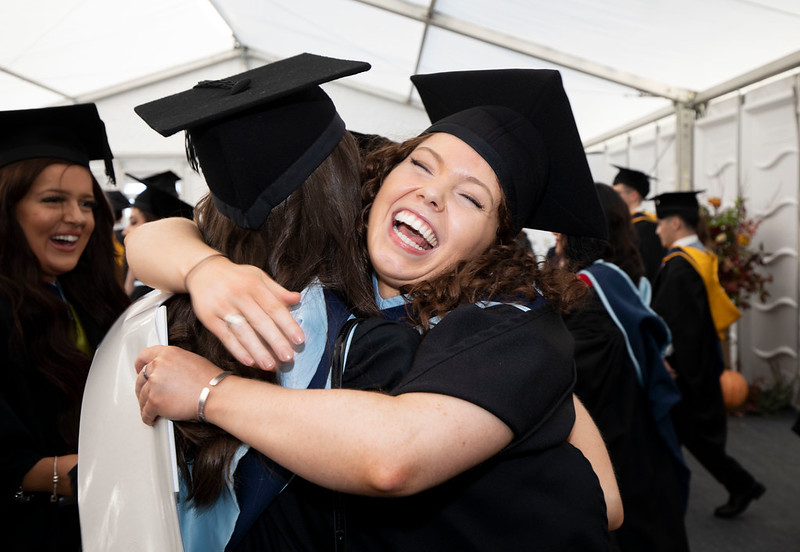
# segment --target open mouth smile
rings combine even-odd
[[[68,235],[56,235],[51,237],[51,239],[56,241],[70,244],[78,241],[79,237],[75,235]]]
[[[50,243],[58,250],[65,252],[70,252],[74,250],[80,238],[80,235],[70,234],[57,234],[50,237]]]
[[[393,230],[398,238],[405,244],[419,251],[427,251],[433,249],[438,246],[438,238],[430,225],[409,211],[402,210],[394,215],[393,224]]]

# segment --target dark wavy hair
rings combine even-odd
[[[570,270],[578,271],[587,267],[599,258],[615,264],[627,274],[634,283],[638,283],[644,272],[643,260],[637,247],[635,229],[631,222],[630,212],[626,204],[613,188],[605,184],[597,183],[595,187],[608,224],[609,236],[608,240],[568,235],[564,249],[564,253]]]
[[[346,132],[338,146],[307,180],[282,203],[273,209],[264,224],[257,230],[242,229],[218,211],[209,196],[205,196],[195,208],[195,219],[206,243],[229,257],[234,263],[257,265],[284,287],[295,290],[306,288],[316,277],[328,289],[335,292],[357,317],[378,315],[365,251],[361,248],[356,226],[361,207],[358,182],[360,158],[355,140]],[[178,434],[179,464],[190,491],[187,497],[200,507],[210,505],[222,491],[235,452],[242,443],[214,425],[189,422],[176,423]],[[216,338],[198,322],[188,295],[179,295],[171,298],[168,309],[170,343],[192,351],[208,359],[221,368],[249,378],[274,381],[274,374],[239,364]],[[191,477],[188,470],[188,461],[193,463]]]
[[[54,164],[73,165],[65,160],[51,158],[36,158],[16,162],[0,168],[0,294],[9,304],[13,326],[8,345],[25,351],[31,362],[30,368],[39,372],[65,396],[65,402],[59,413],[58,432],[72,450],[77,450],[77,441],[80,406],[91,359],[76,347],[72,322],[66,304],[42,283],[44,276],[40,263],[28,243],[16,215],[16,208],[43,170]],[[85,249],[73,271],[58,276],[58,282],[71,303],[86,320],[105,333],[130,302],[120,284],[120,274],[113,243],[113,213],[97,180],[92,176],[92,189],[97,205],[93,210],[95,226]]]
[[[559,312],[565,312],[576,302],[585,298],[587,291],[585,284],[575,280],[572,274],[560,268],[539,262],[524,244],[516,239],[519,233],[514,231],[509,208],[504,201],[499,207],[499,225],[495,242],[483,253],[473,258],[454,263],[435,279],[404,287],[400,291],[412,298],[409,310],[410,321],[428,330],[432,318],[444,316],[458,306],[488,299],[514,301],[535,299],[541,294]],[[361,218],[362,247],[366,248],[366,229],[371,206],[386,176],[418,146],[429,137],[424,135],[396,144],[389,144],[370,153],[366,158],[362,168],[362,200],[365,206]]]

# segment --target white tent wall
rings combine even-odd
[[[738,196],[745,198],[748,214],[761,222],[753,245],[763,244],[767,254],[764,270],[775,279],[768,286],[770,296],[764,304],[756,298],[732,331],[732,359],[750,382],[760,379],[767,386],[782,382],[795,385],[794,403],[799,404],[798,388],[800,331],[798,264],[800,164],[800,104],[798,98],[800,75],[792,74],[780,79],[751,87],[745,91],[709,102],[704,115],[695,122],[693,137],[693,189],[705,191],[698,197],[703,203],[710,197],[721,197],[724,207],[731,206]],[[588,158],[596,180],[610,182],[616,171],[611,164],[637,168],[658,177],[653,181],[651,195],[680,189],[675,177],[675,117],[668,117],[593,147]]]
[[[800,134],[798,130],[798,86],[800,79],[796,76],[747,93],[740,108],[740,147],[739,184],[743,198],[748,198],[748,207],[755,217],[764,219],[755,238],[764,244],[765,250],[772,253],[766,267],[775,279],[770,288],[771,296],[766,304],[755,303],[739,325],[741,365],[751,371],[744,374],[750,377],[764,377],[767,382],[784,378],[797,386],[798,364],[798,189],[800,185]]]

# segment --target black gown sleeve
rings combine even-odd
[[[428,392],[458,397],[481,407],[498,417],[514,432],[516,438],[535,432],[563,406],[571,396],[574,383],[573,341],[562,320],[546,303],[526,312],[508,304],[484,308],[474,305],[465,305],[454,310],[427,334],[418,351],[412,370],[393,393]]]
[[[673,257],[664,267],[659,275],[653,297],[652,308],[662,317],[672,333],[673,345],[672,353],[667,359],[677,374],[676,381],[681,389],[685,401],[692,404],[704,398],[703,388],[709,372],[715,370],[708,353],[708,332],[714,330],[707,325],[711,322],[706,291],[703,281],[688,261],[679,257]]]
[[[0,488],[5,496],[15,493],[19,489],[23,477],[39,459],[43,458],[41,437],[36,435],[29,426],[38,423],[33,411],[34,402],[26,379],[25,358],[24,353],[10,344],[12,320],[8,305],[4,300],[0,300],[0,442],[4,443],[0,451]]]
[[[666,263],[659,274],[655,285],[652,305],[654,310],[663,317],[671,331],[673,340],[673,352],[667,359],[677,375],[676,381],[683,398],[672,411],[672,417],[681,440],[689,439],[688,435],[703,434],[719,442],[724,442],[726,431],[726,417],[719,379],[722,367],[721,349],[709,307],[705,286],[701,278],[687,260],[677,256]]]
[[[357,325],[347,357],[342,382],[343,388],[362,390],[387,392],[394,388],[408,372],[420,342],[420,334],[406,324],[375,317],[362,320]]]

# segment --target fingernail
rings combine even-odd
[[[296,334],[292,336],[292,340],[294,344],[299,345],[303,344],[304,342],[304,335],[302,334]]]

